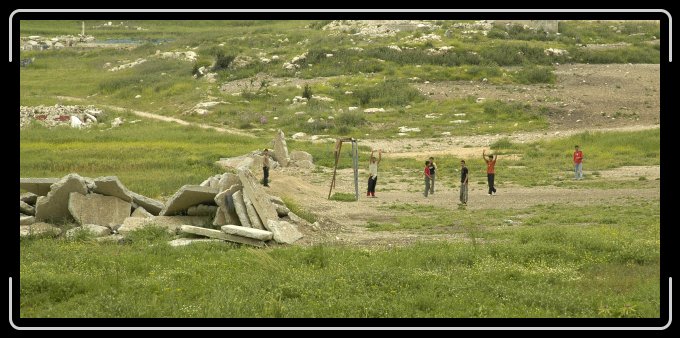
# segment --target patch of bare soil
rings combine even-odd
[[[659,123],[660,107],[660,64],[567,64],[556,66],[555,72],[557,79],[554,85],[539,84],[529,85],[516,84],[496,85],[478,81],[458,81],[422,83],[413,85],[429,97],[436,99],[476,97],[511,102],[529,103],[533,106],[543,106],[549,109],[548,117],[551,130],[607,128],[637,125],[653,125]]]
[[[309,173],[284,168],[271,171],[270,193],[280,196],[285,196],[295,201],[306,210],[318,216],[320,229],[315,231],[310,228],[301,229],[306,236],[296,244],[311,245],[322,243],[343,244],[364,247],[389,247],[405,245],[420,241],[469,241],[465,231],[451,224],[439,224],[441,231],[435,234],[405,231],[370,231],[366,226],[370,223],[398,223],[398,218],[386,208],[392,205],[431,205],[441,208],[450,209],[452,213],[463,213],[467,210],[506,209],[520,209],[536,205],[548,205],[552,204],[578,206],[597,204],[618,205],[629,203],[630,198],[652,200],[661,198],[659,181],[653,181],[650,188],[588,189],[561,188],[552,186],[532,187],[505,186],[497,188],[497,194],[491,197],[487,193],[487,185],[476,182],[487,181],[482,173],[470,173],[477,176],[470,181],[468,206],[458,206],[459,187],[456,177],[438,177],[435,194],[423,197],[424,184],[417,172],[398,175],[392,173],[379,175],[375,198],[365,197],[367,172],[360,170],[359,189],[360,197],[358,202],[345,202],[328,200],[330,181],[327,174]],[[595,180],[619,179],[639,174],[650,180],[655,180],[659,172],[660,166],[645,166],[641,167],[625,167],[603,172]],[[348,169],[338,170],[334,192],[353,193],[353,172]]]

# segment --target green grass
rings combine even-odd
[[[629,132],[592,133],[586,132],[565,138],[536,142],[528,144],[519,144],[510,142],[505,138],[490,146],[496,154],[500,154],[497,166],[497,178],[526,186],[561,184],[572,176],[573,164],[572,158],[574,146],[578,144],[584,153],[584,170],[593,172],[625,166],[660,165],[660,129],[652,129],[643,131]],[[502,161],[505,154],[520,154],[522,159],[515,161]],[[621,188],[620,183],[603,183],[602,187]],[[504,166],[520,166],[511,168],[504,168]]]
[[[81,104],[113,105],[171,116],[179,116],[189,121],[246,129],[281,128],[288,134],[299,132],[368,138],[395,137],[402,122],[421,129],[423,133],[404,136],[439,135],[444,132],[466,135],[543,129],[546,125],[539,106],[520,107],[524,114],[519,122],[532,121],[515,126],[493,116],[474,114],[478,109],[464,101],[436,100],[414,89],[413,82],[457,80],[478,81],[484,79],[493,84],[520,83],[553,83],[555,79],[551,65],[557,62],[621,63],[636,62],[658,64],[660,49],[646,43],[653,36],[659,37],[659,24],[639,22],[617,24],[623,33],[615,33],[607,22],[564,21],[560,23],[561,35],[547,34],[514,26],[507,29],[496,27],[486,37],[479,34],[468,37],[450,21],[440,21],[432,33],[441,36],[441,41],[412,42],[424,32],[399,32],[396,37],[362,37],[320,29],[328,21],[302,20],[158,21],[124,21],[124,26],[100,26],[107,20],[86,21],[86,32],[101,41],[109,39],[126,39],[140,42],[139,46],[131,50],[70,48],[44,51],[20,51],[21,58],[36,57],[34,64],[20,70],[20,104],[25,105],[69,103],[54,96],[70,96],[85,99]],[[303,90],[290,86],[268,87],[264,90],[244,88],[241,97],[222,92],[215,85],[191,76],[196,65],[207,66],[218,60],[220,53],[224,56],[248,57],[254,61],[241,67],[226,67],[229,62],[218,63],[218,84],[266,73],[274,77],[307,79],[330,76],[329,85],[310,84],[311,92],[333,98],[333,103],[313,100],[305,106],[294,106],[284,100],[303,94]],[[23,20],[20,26],[21,36],[36,35],[51,36],[79,33],[81,21]],[[190,49],[200,54],[196,63],[155,57],[156,51],[185,51]],[[224,102],[203,116],[182,115],[199,102],[208,100]],[[627,47],[611,50],[599,51],[582,48],[580,44],[613,43],[631,43]],[[472,120],[464,125],[447,124],[453,111],[470,112]],[[143,57],[148,61],[131,69],[111,73],[106,68],[133,61]],[[368,108],[384,107],[388,112],[361,116],[347,113],[350,106],[359,107],[359,113]],[[308,55],[297,70],[286,70],[281,65],[304,52]],[[569,56],[548,56],[543,52],[547,47],[569,50]],[[443,113],[438,121],[424,120],[424,114]],[[259,58],[277,55],[279,60],[263,63]],[[444,52],[433,53],[434,48],[454,47]],[[490,127],[477,121],[494,119]],[[386,46],[401,45],[401,52]],[[518,67],[515,71],[504,70],[506,66]],[[262,117],[268,119],[264,125],[259,122]],[[298,111],[304,111],[306,115],[294,115]],[[447,38],[446,29],[453,32]],[[510,105],[506,110],[518,110]],[[310,116],[316,121],[308,124]],[[349,48],[360,47],[362,51]]]
[[[569,207],[539,206],[513,212],[525,215],[523,226],[496,226],[479,217],[482,213],[459,217],[477,221],[453,227],[462,233],[461,241],[424,243],[386,249],[371,249],[325,245],[268,249],[253,249],[226,243],[203,243],[173,248],[165,243],[171,238],[161,230],[146,229],[133,233],[125,244],[102,243],[85,240],[43,239],[36,238],[22,239],[20,245],[20,317],[25,318],[139,318],[245,318],[381,318],[385,317],[410,318],[658,318],[660,314],[659,253],[659,201],[640,201],[617,207],[588,206],[575,213]],[[435,221],[424,227],[437,229],[442,223]],[[442,210],[426,209],[426,213],[446,214]]]
[[[355,194],[348,193],[344,193],[336,192],[330,198],[330,200],[348,202],[355,202],[356,198]]]
[[[20,131],[20,177],[61,177],[74,171],[82,176],[94,177],[113,175],[118,176],[122,183],[131,190],[150,197],[170,196],[184,184],[199,184],[208,177],[224,172],[213,164],[222,157],[235,157],[266,146],[266,140],[248,139],[193,127],[178,126],[170,123],[159,123],[145,120],[134,124],[126,123],[119,127],[110,130],[102,129],[76,130],[66,127],[49,130],[39,125]]]
[[[292,212],[301,218],[311,223],[317,222],[317,216],[301,207],[299,203],[292,198],[288,196],[280,196],[290,211]]]

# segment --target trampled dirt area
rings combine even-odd
[[[399,221],[387,207],[391,205],[434,205],[462,215],[467,211],[490,209],[518,209],[540,204],[547,205],[552,204],[573,206],[597,204],[613,205],[629,203],[630,199],[655,200],[660,198],[660,166],[645,166],[625,167],[603,171],[594,176],[586,167],[583,172],[592,181],[621,181],[621,188],[582,188],[500,186],[496,196],[488,196],[486,184],[470,183],[468,206],[458,207],[458,177],[438,177],[436,193],[426,198],[421,191],[424,186],[418,170],[400,175],[392,173],[380,173],[375,198],[366,198],[367,163],[360,163],[359,202],[328,201],[329,183],[328,174],[301,171],[285,168],[271,171],[271,193],[291,198],[318,217],[320,229],[316,231],[310,228],[301,229],[306,235],[298,244],[338,243],[366,247],[392,247],[421,241],[450,240],[470,241],[464,231],[450,224],[435,224],[441,231],[435,234],[407,231],[371,231],[365,226],[369,223],[395,223]],[[659,65],[610,64],[606,65],[561,65],[556,68],[557,82],[553,85],[494,85],[483,82],[453,82],[418,84],[417,87],[434,99],[474,96],[511,102],[520,102],[546,106],[551,112],[548,116],[550,125],[548,131],[469,136],[455,136],[432,139],[400,139],[366,140],[361,143],[375,149],[383,149],[383,156],[423,159],[450,154],[465,158],[478,156],[494,142],[506,137],[515,142],[530,142],[547,138],[563,137],[586,131],[629,131],[660,128],[660,90]],[[351,170],[339,170],[334,191],[353,193],[353,174]],[[625,182],[641,178],[649,182],[643,188],[627,188]],[[473,172],[479,180],[486,180],[482,173]],[[502,175],[503,164],[498,164],[498,175]]]

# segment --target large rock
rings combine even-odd
[[[302,151],[292,151],[290,154],[290,160],[293,161],[306,161],[313,162],[313,158],[312,155],[306,152]]]
[[[250,222],[252,228],[257,229],[264,230],[264,227],[253,205],[251,200],[246,196],[248,195],[243,194],[243,198],[246,209]]]
[[[187,224],[202,226],[208,224],[212,221],[210,217],[204,216],[153,216],[155,217],[146,218],[130,217],[126,218],[121,227],[116,230],[122,234],[126,234],[132,231],[140,229],[147,226],[158,226],[166,228],[169,233],[176,234],[177,231],[180,225]]]
[[[213,225],[223,225],[227,224],[227,222],[225,216],[225,212],[223,211],[221,206],[219,206],[216,211],[215,216],[213,220]]]
[[[39,196],[45,196],[50,192],[52,184],[59,182],[59,178],[20,178],[20,188],[35,194]]]
[[[20,225],[30,225],[35,223],[35,217],[33,216],[26,215],[20,214]]]
[[[224,241],[222,240],[210,238],[179,238],[168,242],[169,245],[173,247],[183,246],[195,243],[216,242],[224,243]]]
[[[71,214],[78,224],[92,224],[109,227],[116,227],[123,224],[124,220],[130,216],[131,208],[131,203],[122,200],[113,196],[106,196],[98,194],[91,194],[83,195],[75,192],[70,194],[68,208]]]
[[[243,192],[249,198],[257,212],[257,213],[266,228],[267,220],[278,220],[278,215],[275,208],[271,202],[268,194],[264,192],[250,171],[239,171],[239,177],[243,186]]]
[[[286,167],[290,159],[285,139],[284,133],[279,129],[274,139],[274,159],[280,163],[282,167]]]
[[[290,211],[286,206],[276,205],[275,208],[276,206],[277,215],[280,217],[286,217]]]
[[[59,228],[48,223],[41,222],[35,223],[31,225],[25,226],[20,226],[20,236],[22,237],[31,235],[35,236],[44,235],[48,236],[55,237],[61,234],[62,230]]]
[[[235,209],[233,198],[233,194],[243,188],[239,181],[238,183],[231,186],[228,189],[224,190],[216,195],[214,201],[224,214],[225,224],[234,224],[239,225],[241,224]]]
[[[154,215],[153,215],[144,209],[143,207],[139,206],[134,211],[130,216],[131,217],[145,218],[154,217]]]
[[[220,179],[218,184],[218,188],[220,192],[227,190],[227,189],[236,184],[240,184],[240,181],[237,175],[232,173],[226,172],[225,172]]]
[[[210,229],[198,227],[187,225],[183,225],[179,228],[181,232],[193,234],[230,241],[243,244],[246,244],[258,247],[264,247],[264,242],[259,240],[225,233],[219,230]]]
[[[215,214],[217,210],[218,206],[212,205],[199,204],[199,205],[189,207],[187,210],[187,215],[192,216],[209,216],[213,217]]]
[[[252,228],[248,228],[240,226],[232,225],[225,225],[221,227],[222,231],[228,234],[236,235],[255,239],[265,241],[273,239],[273,233],[269,231]]]
[[[298,231],[295,225],[285,221],[280,221],[268,220],[266,228],[273,233],[273,239],[278,243],[292,244],[299,239],[303,237],[303,234]]]
[[[77,174],[72,173],[64,177],[60,180],[52,185],[49,193],[45,196],[39,197],[36,203],[36,220],[40,221],[45,220],[52,220],[56,222],[60,222],[73,219],[69,210],[69,195],[74,191],[84,196],[87,192],[86,184],[83,178]]]
[[[36,203],[38,195],[35,194],[30,192],[20,193],[20,201],[24,202],[32,206],[34,206]]]
[[[148,212],[155,216],[158,216],[160,212],[164,207],[164,205],[162,202],[155,200],[134,192],[130,192],[133,199],[133,203],[144,208]]]
[[[74,228],[67,230],[65,235],[67,238],[71,238],[75,236],[79,232],[89,232],[92,236],[96,237],[100,237],[107,236],[111,234],[111,230],[107,227],[94,224],[84,224],[83,226]]]
[[[298,167],[298,168],[307,169],[313,169],[316,167],[315,166],[311,161],[303,160],[298,160],[294,161],[290,161],[289,163],[289,166]]]
[[[239,191],[233,194],[233,200],[236,212],[239,220],[242,226],[247,227],[252,227],[248,216],[246,207],[242,195],[242,191]]]
[[[92,191],[101,195],[118,197],[120,199],[127,202],[132,202],[133,200],[132,196],[127,188],[118,180],[117,176],[106,176],[104,177],[99,177],[94,179],[94,187]]]
[[[35,215],[35,208],[27,203],[24,202],[20,200],[20,212],[25,214],[28,215]]]
[[[249,169],[254,168],[257,166],[252,156],[246,155],[232,158],[222,158],[218,161],[216,163],[218,166],[224,169],[234,169],[238,170],[243,169]]]
[[[193,185],[184,185],[170,198],[163,209],[159,213],[160,216],[171,216],[188,209],[189,207],[200,204],[214,204],[214,199],[217,193],[217,189],[208,187],[204,187]]]

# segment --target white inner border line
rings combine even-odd
[[[311,327],[210,327],[19,327],[13,322],[12,283],[12,277],[9,277],[9,324],[16,330],[71,330],[75,329],[86,330],[213,330],[217,329],[228,330],[241,330],[246,329],[269,330],[297,330],[302,329],[317,330],[321,329],[330,330],[369,330],[373,329],[378,330],[440,330],[444,329],[453,330],[560,330],[665,330],[672,324],[672,277],[669,277],[669,291],[668,295],[669,299],[669,316],[668,321],[664,326],[658,327]]]
[[[668,44],[669,62],[672,62],[672,17],[670,13],[663,9],[166,9],[162,10],[154,9],[17,9],[10,14],[9,19],[9,62],[12,62],[12,24],[13,16],[17,13],[54,12],[70,13],[98,12],[102,13],[111,12],[136,13],[136,12],[145,13],[170,12],[171,13],[199,13],[232,12],[236,13],[245,12],[274,13],[281,12],[316,12],[320,13],[335,12],[346,12],[357,13],[366,12],[373,13],[378,12],[382,13],[387,12],[406,12],[410,13],[425,12],[443,12],[454,13],[458,12],[462,13],[477,12],[498,13],[509,12],[507,13],[526,12],[536,12],[591,13],[621,12],[631,13],[663,13],[667,15],[669,21]]]

